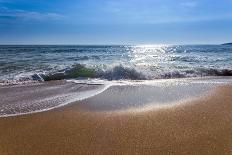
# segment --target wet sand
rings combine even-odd
[[[152,108],[138,111],[114,112],[88,112],[84,110],[80,103],[71,105],[45,112],[13,117],[0,118],[0,155],[8,154],[13,155],[26,155],[47,154],[51,155],[64,154],[163,154],[174,154],[179,155],[183,154],[194,155],[202,154],[217,155],[221,154],[226,155],[232,154],[232,84],[217,88],[207,95],[198,99],[193,100],[188,103],[179,105],[162,108]]]
[[[31,83],[23,85],[0,86],[0,117],[13,116],[21,114],[38,112],[47,110],[62,106],[67,104],[78,100],[82,98],[87,98],[96,92],[101,91],[102,86],[82,84],[75,84],[68,82],[62,81],[56,81],[36,83]]]

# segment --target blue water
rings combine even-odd
[[[99,78],[111,80],[126,79],[146,79],[191,77],[210,76],[232,76],[232,46],[220,45],[204,45],[168,46],[164,45],[128,46],[38,46],[30,46],[0,46],[0,80],[36,80],[33,75],[36,74],[47,80],[87,77],[92,78]]]

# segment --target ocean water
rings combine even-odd
[[[19,46],[10,46],[2,45],[0,48],[0,81],[20,81],[41,80],[50,81],[48,80],[91,78],[97,78],[109,80],[119,80],[123,79],[140,80],[164,79],[171,78],[197,77],[208,76],[232,76],[232,46],[222,45],[180,45],[182,46],[154,45],[128,46],[41,46],[37,45]]]
[[[81,106],[86,110],[95,111],[105,111],[124,110],[134,108],[143,109],[144,107],[170,105],[184,101],[190,98],[198,97],[216,87],[225,84],[232,83],[232,46],[222,45],[203,45],[169,46],[165,45],[127,46],[34,46],[2,46],[0,48],[0,85],[2,85],[0,91],[0,117],[5,117],[25,114],[46,111],[75,102],[81,101]],[[46,82],[42,82],[38,83],[37,81],[45,81],[60,80],[65,79],[64,81]],[[17,85],[26,82],[35,82],[35,84]],[[4,85],[11,85],[16,84],[16,86],[9,87]],[[196,78],[186,78],[188,77],[198,77]],[[231,76],[229,77],[220,77],[222,76]]]

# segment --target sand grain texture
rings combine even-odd
[[[227,86],[221,87],[207,96],[198,100],[193,101],[190,103],[169,108],[159,109],[152,109],[140,112],[108,113],[86,112],[82,110],[80,104],[72,104],[72,105],[46,112],[14,117],[0,118],[0,155],[38,155],[81,154],[157,154],[159,155],[170,154],[183,155],[181,154],[194,155],[215,155],[232,155],[232,85]]]

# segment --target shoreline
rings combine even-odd
[[[209,77],[205,78],[195,78],[173,79],[142,80],[138,81],[105,81],[96,79],[88,80],[66,80],[34,83],[32,84],[5,86],[0,87],[0,118],[7,117],[12,117],[42,112],[62,107],[77,102],[82,102],[83,108],[92,111],[113,111],[133,109],[137,109],[157,105],[157,107],[175,104],[176,103],[183,102],[192,98],[198,97],[217,86],[232,83],[232,78],[221,77]]]
[[[13,117],[0,118],[0,154],[29,154],[93,154],[137,154],[198,154],[232,154],[232,140],[232,113],[232,84],[221,86],[212,91],[207,95],[198,99],[190,101],[180,105],[176,105],[171,107],[158,109],[151,109],[144,111],[130,111],[122,113],[88,112],[83,110],[79,104],[73,104],[60,108],[45,112]]]

